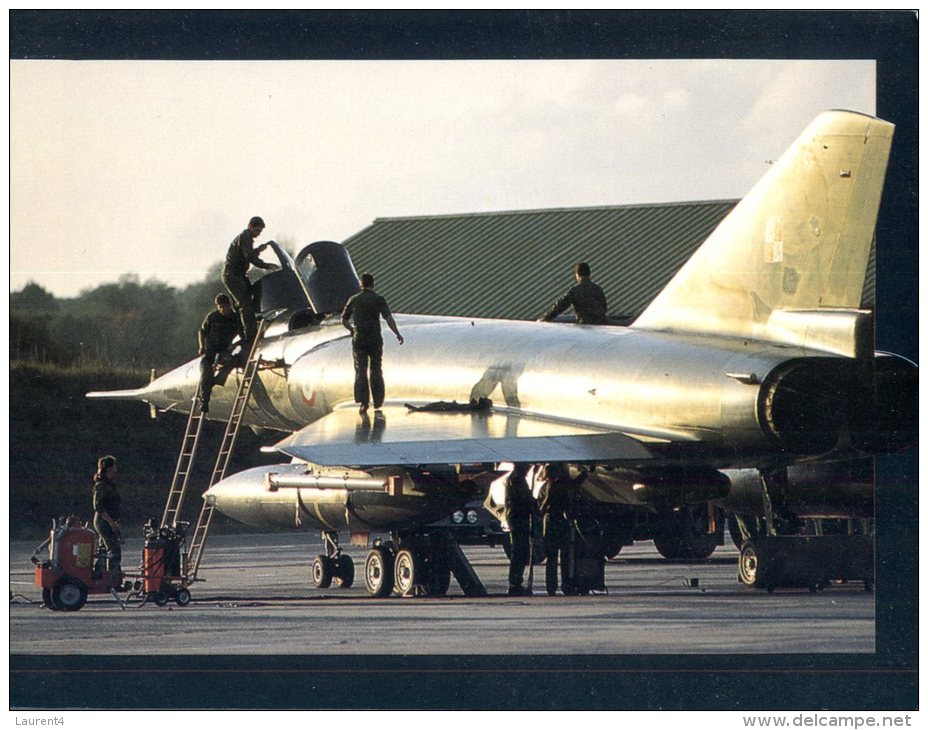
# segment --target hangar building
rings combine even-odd
[[[371,225],[344,241],[359,273],[367,270],[376,275],[377,289],[386,296],[394,312],[513,319],[535,319],[542,315],[558,296],[573,283],[572,267],[581,259],[590,263],[593,279],[604,288],[609,304],[609,317],[624,324],[636,318],[738,201],[714,201],[517,211],[376,219]],[[872,306],[875,295],[872,255],[864,290],[864,306]]]

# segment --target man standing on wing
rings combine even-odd
[[[382,407],[385,395],[385,388],[382,371],[382,358],[383,342],[381,332],[380,317],[382,317],[395,335],[400,345],[404,343],[385,299],[374,291],[374,276],[365,272],[360,278],[362,289],[348,300],[342,314],[342,324],[351,332],[354,367],[355,371],[354,394],[355,402],[360,403],[359,412],[363,415],[368,411],[370,400],[373,400],[374,408],[379,411]]]

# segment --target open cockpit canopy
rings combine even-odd
[[[319,322],[327,315],[341,312],[348,298],[359,291],[360,286],[358,276],[347,250],[340,244],[332,241],[319,241],[309,244],[301,250],[295,259],[277,242],[271,241],[269,247],[276,257],[280,268],[265,274],[257,280],[256,285],[259,311],[285,310],[291,314],[300,313],[299,321],[304,325]]]

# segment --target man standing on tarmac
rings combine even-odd
[[[578,324],[592,324],[601,325],[606,324],[607,301],[602,288],[591,280],[591,273],[589,265],[585,262],[579,262],[575,268],[575,276],[577,283],[568,290],[548,311],[543,317],[541,321],[551,321],[569,307],[573,307]]]
[[[511,543],[508,595],[515,596],[531,595],[531,590],[523,585],[524,572],[529,560],[532,511],[534,507],[532,494],[526,479],[529,465],[524,463],[516,463],[505,481],[505,505],[504,516],[509,527]]]
[[[270,244],[264,244],[255,249],[254,240],[261,235],[265,227],[263,219],[256,216],[251,218],[245,230],[235,237],[229,247],[222,271],[221,279],[240,313],[244,334],[243,350],[247,358],[257,331],[257,325],[252,285],[246,275],[251,266],[271,270],[277,269],[277,265],[263,262],[257,255]]]
[[[351,332],[353,357],[355,374],[354,389],[354,398],[356,403],[360,404],[359,411],[361,415],[367,414],[371,397],[375,410],[379,411],[382,407],[385,396],[385,388],[382,371],[382,356],[383,344],[380,321],[381,315],[395,335],[400,345],[404,343],[385,299],[374,291],[374,276],[368,273],[363,273],[360,278],[362,289],[347,301],[342,314],[342,324]]]
[[[117,472],[115,456],[108,455],[99,458],[93,486],[92,499],[94,512],[93,525],[107,554],[108,570],[114,581],[121,581],[121,544],[123,540],[119,523],[121,499],[114,481]]]
[[[552,596],[556,594],[558,585],[558,558],[563,566],[566,557],[568,540],[571,528],[570,519],[573,506],[576,500],[577,488],[587,475],[584,471],[575,479],[570,478],[565,466],[559,463],[550,463],[545,466],[544,481],[538,496],[538,504],[542,519],[542,537],[546,562],[545,581],[547,594]]]
[[[204,320],[198,333],[199,352],[202,356],[200,364],[201,377],[200,386],[201,409],[204,414],[208,414],[211,392],[214,385],[224,385],[229,373],[234,366],[234,358],[230,351],[232,343],[236,335],[242,336],[242,324],[234,312],[228,295],[221,293],[215,297],[216,310],[209,313]],[[214,373],[217,365],[220,369],[218,375]]]

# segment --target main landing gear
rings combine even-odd
[[[342,553],[338,543],[338,532],[322,532],[326,548],[326,555],[317,555],[313,562],[312,569],[312,577],[314,585],[318,588],[329,588],[334,581],[336,586],[343,588],[350,588],[354,581],[355,573],[353,560],[346,554]]]
[[[486,590],[458,544],[447,534],[440,532],[422,534],[414,533],[394,534],[391,541],[375,545],[368,555],[365,573],[366,586],[371,596],[386,596],[392,591],[401,596],[443,596],[447,594],[453,576],[466,596],[486,596]],[[377,580],[382,575],[385,579]]]
[[[443,533],[415,534],[395,534],[390,541],[376,541],[366,557],[363,572],[365,587],[371,597],[385,597],[393,593],[404,596],[445,596],[449,589],[453,575],[467,596],[486,595],[486,591],[458,545]],[[327,554],[317,556],[313,564],[313,581],[317,588],[327,588],[334,582],[345,589],[353,583],[354,567],[350,557],[339,551],[337,534],[326,532],[323,536],[327,546]]]
[[[394,585],[396,593],[404,595],[444,596],[450,587],[451,571],[451,554],[448,546],[439,544],[419,543],[414,541],[406,543],[396,554],[394,565]]]
[[[375,544],[368,554],[365,564],[365,587],[372,597],[384,597],[392,592],[407,596],[444,596],[450,587],[452,558],[448,546],[425,539],[408,538]]]

